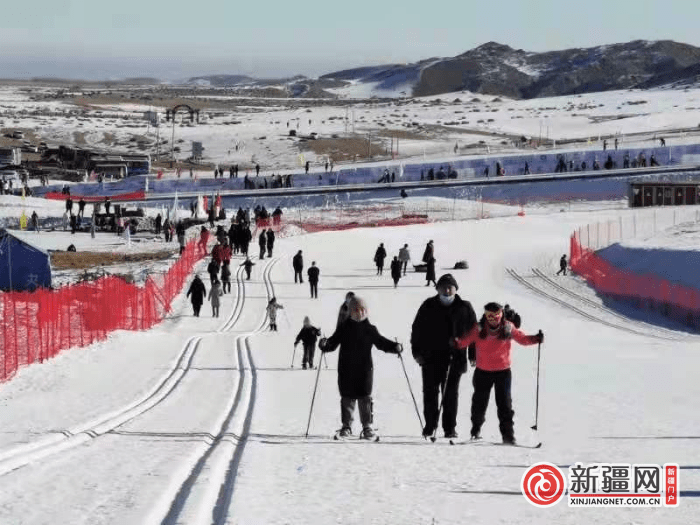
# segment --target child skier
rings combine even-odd
[[[314,369],[314,356],[317,337],[321,336],[321,331],[312,325],[308,316],[303,319],[303,326],[296,338],[294,344],[295,347],[301,340],[303,343],[304,352],[302,360],[302,368],[307,370],[307,364],[310,369]]]
[[[212,307],[212,316],[219,318],[220,298],[223,294],[220,281],[217,279],[211,282],[211,287],[208,298],[210,300]]]
[[[368,311],[365,301],[354,295],[349,301],[350,318],[339,325],[334,334],[328,339],[324,338],[318,344],[322,352],[331,352],[340,345],[338,364],[338,384],[341,397],[341,415],[342,427],[337,433],[337,437],[346,437],[352,434],[351,428],[356,401],[358,402],[361,423],[363,428],[359,438],[372,440],[376,435],[372,427],[373,419],[372,401],[373,371],[373,363],[371,353],[372,345],[385,352],[399,354],[403,349],[402,345],[380,335],[376,327],[367,320]]]
[[[277,303],[276,297],[272,297],[269,302],[266,308],[269,319],[270,325],[270,331],[277,331],[276,317],[278,309],[284,309],[283,305]]]
[[[471,412],[472,426],[471,433],[472,439],[480,439],[480,432],[484,421],[492,386],[494,387],[499,421],[499,426],[504,444],[515,445],[511,391],[511,339],[522,345],[534,345],[543,341],[544,336],[541,331],[534,335],[526,335],[505,319],[502,305],[491,301],[484,308],[485,312],[478,324],[468,333],[462,337],[454,339],[455,347],[461,352],[474,342],[476,346],[476,356],[469,355],[470,362],[476,366],[473,378],[474,389]]]

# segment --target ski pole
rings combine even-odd
[[[294,345],[293,358],[292,356],[291,368],[295,367],[294,366],[294,361],[296,350],[296,346],[297,348],[296,342]]]
[[[437,429],[444,403],[444,398],[447,387],[447,383],[449,380],[450,373],[452,365],[452,361],[451,359],[448,365],[446,377],[445,382],[441,390],[441,400],[437,417],[436,424],[433,435],[430,438],[433,443],[436,441]]]
[[[308,438],[308,436],[310,425],[315,398],[319,380],[320,374],[322,367],[320,366],[318,367],[317,376],[315,381],[315,385],[311,402],[311,404],[306,431],[305,438]]]
[[[533,430],[538,431],[538,420],[539,398],[539,379],[540,367],[541,345],[541,340],[542,330],[538,330],[538,335],[540,335],[540,342],[538,343],[537,364],[536,394],[536,401],[535,424],[530,428]]]
[[[419,421],[421,428],[421,434],[424,427],[417,404],[416,400],[413,393],[409,378],[408,377],[403,359],[401,353],[398,354],[403,370],[404,374],[406,378],[410,394],[412,398],[413,402]]]
[[[322,353],[322,357],[325,364],[325,368],[328,369],[327,359],[325,353]],[[319,362],[319,366],[320,368],[320,364]]]

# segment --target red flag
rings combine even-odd
[[[161,179],[163,176],[163,174],[162,170],[159,170],[157,174],[157,179]]]

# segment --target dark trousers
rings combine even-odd
[[[194,304],[193,302],[193,306],[194,316],[199,317],[200,310],[202,305],[200,304]]]
[[[431,433],[438,427],[439,395],[444,386],[442,418],[442,427],[445,432],[451,432],[455,430],[458,407],[459,385],[461,378],[462,372],[455,367],[450,367],[449,378],[447,375],[448,363],[429,362],[422,366],[423,394],[424,415],[426,423],[426,430]]]
[[[265,258],[265,247],[266,246],[262,245],[260,247],[260,257],[259,257],[261,260]]]
[[[381,263],[377,263],[377,275],[382,275],[383,273],[383,262]]]
[[[312,299],[313,298],[317,298],[318,296],[318,283],[316,282],[309,282],[310,286],[310,291]]]
[[[341,416],[342,426],[345,428],[352,428],[353,417],[356,401],[357,401],[359,410],[360,418],[363,429],[369,427],[371,428],[373,421],[373,402],[371,396],[362,397],[358,399],[341,396]]]
[[[231,285],[230,280],[225,280],[227,281],[222,281],[223,288],[223,292],[226,293],[230,293],[231,289]]]
[[[304,367],[307,363],[309,367],[313,367],[314,358],[315,350],[315,343],[309,344],[308,345],[304,343],[304,351],[302,363]]]
[[[250,280],[250,277],[251,269],[247,268],[244,268],[246,275],[246,279],[249,280]]]
[[[294,270],[295,272],[294,281],[295,283],[300,282],[298,283],[303,283],[302,273],[302,269],[296,269]],[[298,282],[297,280],[298,277]]]
[[[406,273],[408,261],[402,261],[402,272],[404,276]]]
[[[267,248],[267,254],[268,258],[271,258],[272,256],[273,249],[273,245],[268,245]]]
[[[512,440],[514,436],[513,421],[514,412],[512,408],[511,387],[511,369],[496,371],[485,371],[477,368],[474,372],[473,383],[474,391],[472,399],[471,415],[472,425],[472,435],[478,434],[485,420],[485,415],[489,401],[491,388],[494,387],[500,431],[504,440]]]
[[[558,272],[555,274],[558,275],[563,272],[564,275],[566,275],[566,266],[562,266]]]

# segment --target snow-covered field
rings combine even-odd
[[[574,229],[587,223],[615,218],[621,210],[555,211],[547,213],[392,228],[359,229],[280,238],[273,258],[256,262],[251,281],[239,282],[223,300],[221,318],[213,319],[206,303],[201,318],[192,318],[189,304],[180,296],[172,315],[148,333],[120,332],[89,348],[69,350],[46,364],[26,367],[0,389],[0,523],[24,524],[277,523],[531,523],[692,523],[699,512],[700,476],[697,469],[699,424],[692,416],[700,388],[690,370],[700,365],[696,350],[700,339],[666,323],[652,324],[620,318],[575,277],[558,277],[558,282],[601,306],[586,306],[594,321],[533,293],[506,274],[509,267],[544,289],[547,285],[530,274],[532,266],[552,275]],[[486,301],[508,302],[522,314],[525,332],[544,331],[538,436],[530,430],[534,418],[536,347],[513,347],[513,388],[516,434],[522,443],[540,439],[545,445],[537,450],[483,446],[449,446],[441,437],[436,444],[424,442],[399,359],[375,350],[375,424],[383,438],[380,443],[334,442],[329,438],[340,425],[335,352],[328,355],[328,369],[322,367],[308,441],[304,436],[317,371],[301,371],[299,351],[292,370],[292,343],[306,315],[329,336],[345,292],[353,290],[368,300],[370,319],[383,334],[406,344],[405,364],[420,407],[420,370],[409,354],[410,327],[420,302],[436,292],[425,284],[423,274],[409,273],[395,290],[388,275],[376,277],[371,256],[382,241],[392,256],[407,242],[416,261],[429,238],[435,241],[438,274],[452,271],[460,285],[458,293],[480,312]],[[563,502],[552,508],[536,509],[520,494],[520,481],[526,467],[543,460],[565,467],[576,462],[679,463],[682,499],[678,509],[575,509]],[[302,248],[307,267],[313,259],[321,269],[319,300],[310,300],[307,285],[294,284],[290,257]],[[468,436],[472,370],[462,379],[458,427],[461,437]],[[264,304],[273,293],[283,306],[277,334],[265,330]],[[486,441],[500,438],[492,399],[483,433]],[[459,258],[469,260],[468,270],[449,270]]]
[[[511,143],[521,135],[534,140],[547,139],[551,140],[584,139],[575,148],[601,147],[599,136],[619,135],[621,147],[658,145],[657,137],[665,136],[669,145],[697,141],[697,133],[677,130],[697,129],[700,122],[700,90],[630,90],[528,100],[516,100],[464,92],[383,102],[357,100],[346,107],[320,104],[317,100],[309,100],[308,106],[296,99],[291,107],[279,98],[231,106],[233,96],[222,90],[220,95],[192,96],[192,102],[203,108],[199,124],[189,126],[189,116],[182,122],[180,113],[174,127],[162,117],[166,108],[125,101],[106,104],[84,97],[77,105],[57,99],[31,100],[32,95],[56,94],[56,88],[37,86],[21,91],[15,86],[2,86],[0,90],[0,129],[31,131],[51,145],[69,144],[138,152],[137,141],[149,143],[147,153],[156,154],[156,138],[161,141],[160,153],[169,155],[173,144],[181,149],[177,159],[189,158],[192,141],[201,141],[204,146],[204,161],[227,166],[235,162],[245,168],[259,162],[263,175],[301,168],[306,160],[312,162],[312,171],[323,170],[327,156],[301,149],[297,140],[288,136],[291,129],[304,136],[315,131],[320,138],[353,137],[365,140],[371,132],[373,144],[380,143],[390,159],[392,144],[399,158],[417,157],[440,158],[455,156],[454,147],[458,147],[457,155],[515,151]],[[162,122],[159,131],[142,118],[147,110],[160,111]],[[344,96],[367,95],[350,89]]]

